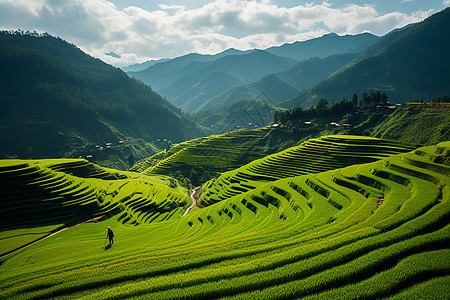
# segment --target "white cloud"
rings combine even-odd
[[[190,52],[215,53],[231,47],[240,49],[265,48],[283,43],[309,39],[330,32],[341,34],[353,34],[366,31],[379,35],[406,24],[419,21],[430,15],[432,11],[420,11],[410,14],[396,12],[380,15],[373,5],[352,4],[339,7],[327,2],[317,4],[313,2],[288,8],[275,5],[269,0],[257,1],[217,0],[198,7],[189,9],[182,5],[172,5],[160,4],[157,10],[149,11],[133,6],[120,9],[108,0],[0,0],[0,27],[6,29],[17,29],[45,31],[74,43],[87,52],[108,62],[121,66],[149,59],[179,56]],[[105,55],[112,51],[120,55],[120,59]]]
[[[174,10],[172,9],[179,10],[183,10],[187,8],[184,6],[177,5],[173,5],[159,4],[158,7],[159,7],[163,10]]]
[[[443,0],[442,4],[443,2],[443,5],[448,6],[446,5],[450,5],[450,0]]]

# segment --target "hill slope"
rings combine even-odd
[[[0,255],[4,254],[34,241],[56,230],[90,220],[96,222],[117,215],[121,223],[135,225],[168,219],[178,215],[183,212],[183,206],[191,202],[183,193],[183,189],[171,189],[167,185],[177,187],[176,181],[166,177],[152,177],[109,169],[105,169],[81,159],[51,159],[49,160],[0,160],[0,188],[2,192],[0,219],[0,235],[4,239],[0,248]]]
[[[450,83],[450,71],[446,66],[450,64],[450,59],[448,55],[450,51],[450,29],[447,25],[450,20],[450,7],[431,16],[422,22],[399,32],[398,37],[391,42],[392,36],[387,36],[378,42],[386,45],[384,39],[388,39],[390,43],[371,56],[365,58],[322,81],[313,87],[305,90],[295,97],[284,104],[285,107],[292,107],[296,105],[309,106],[315,104],[320,98],[333,99],[337,100],[358,91],[377,89],[388,93],[394,101],[403,102],[415,98],[431,98],[434,93],[441,95],[450,93],[449,81]]]
[[[256,99],[260,93],[266,94],[271,102],[277,103],[290,99],[298,94],[301,90],[312,86],[329,76],[350,62],[359,55],[355,53],[347,53],[345,54],[334,55],[324,58],[315,57],[301,62],[282,72],[266,76],[257,81],[251,83],[235,86],[215,96],[201,106],[198,110],[204,110],[227,106],[244,99]]]
[[[122,71],[87,55],[77,48],[60,39],[45,35],[41,36],[17,33],[0,32],[0,60],[1,64],[0,79],[1,100],[0,105],[0,135],[2,146],[0,157],[17,154],[23,158],[26,154],[24,150],[29,145],[33,150],[33,157],[57,157],[88,144],[101,144],[112,141],[141,138],[148,142],[159,137],[163,137],[178,141],[197,136],[202,132],[194,123],[182,117],[180,111],[142,83],[129,77]]]
[[[415,106],[412,104],[404,109],[398,110],[388,119],[384,122],[373,128],[371,136],[395,140],[407,143],[411,143],[425,145],[432,145],[444,141],[450,140],[450,115],[449,113],[450,105],[443,106],[437,105],[418,104]]]
[[[131,170],[139,171],[147,175],[158,175],[177,176],[176,173],[179,173],[190,180],[195,185],[200,184],[208,180],[207,176],[213,176],[218,173],[234,169],[246,163],[265,155],[262,149],[264,145],[261,145],[262,140],[269,132],[270,128],[259,128],[261,129],[248,130],[244,129],[234,131],[219,135],[214,135],[185,142],[175,145],[166,153],[159,153],[154,156],[163,158],[155,161],[155,157],[151,157],[136,164]]]
[[[299,90],[287,82],[282,80],[277,74],[272,74],[250,84],[240,85],[234,86],[227,90],[219,94],[216,94],[198,108],[198,111],[224,108],[242,100],[257,100],[260,95],[264,94],[266,99],[274,103],[289,99],[296,95],[299,91]]]
[[[209,63],[217,59],[230,55],[242,55],[250,53],[252,51],[241,51],[234,49],[229,49],[215,55],[204,55],[196,53],[192,53],[150,66],[143,70],[137,71],[132,71],[128,72],[129,75],[138,78],[159,92],[163,88],[172,84],[188,74],[195,72]]]
[[[264,51],[254,51],[245,55],[231,55],[223,57],[209,63],[203,64],[201,68],[192,72],[173,83],[159,90],[160,93],[168,97],[176,105],[182,107],[189,112],[195,112],[204,103],[214,96],[230,88],[231,84],[236,85],[253,81],[270,74],[282,71],[290,67],[297,62],[294,60],[277,56]],[[226,80],[210,80],[219,74],[226,74]],[[190,102],[188,106],[187,102]]]
[[[349,53],[355,54],[365,49],[380,38],[369,34],[339,36],[335,34],[329,34],[315,39],[269,48],[267,50],[241,51],[230,49],[215,55],[202,55],[193,53],[162,63],[156,64],[144,70],[128,73],[140,79],[168,98],[170,102],[190,112],[198,111],[198,103],[205,102],[230,88],[230,80],[226,80],[222,87],[218,82],[213,82],[213,87],[209,87],[211,74],[215,72],[226,72],[237,80],[232,85],[237,86],[258,80],[268,75],[284,71],[298,61],[318,57],[322,58],[331,55]],[[299,84],[300,88],[308,87],[329,75],[341,67],[336,67],[333,62],[327,62],[323,65],[310,69],[308,77],[294,78],[297,74],[292,74],[292,69],[290,74],[285,74],[289,77],[288,84]],[[239,100],[250,99],[255,95],[254,87],[244,93],[240,86],[241,92],[237,93],[247,97],[234,100],[235,96],[228,97],[227,106]],[[271,82],[272,90],[283,90],[286,86],[274,87],[281,82]],[[293,98],[293,93],[298,91],[291,90],[290,93],[284,93],[286,97]],[[221,100],[213,100],[223,107],[227,105],[219,103]],[[281,97],[281,101],[289,98]]]
[[[100,223],[83,224],[64,231],[5,259],[0,266],[0,284],[3,298],[46,298],[61,297],[84,298],[144,298],[165,299],[226,297],[236,299],[298,298],[302,297],[326,299],[385,298],[448,298],[450,225],[449,168],[450,146],[448,142],[435,146],[421,148],[413,152],[397,155],[369,164],[357,165],[322,173],[300,176],[272,182],[253,191],[218,203],[176,219],[133,227],[119,225],[115,217]],[[102,248],[107,226],[111,226],[116,235],[114,245]]]

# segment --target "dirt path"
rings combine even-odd
[[[46,239],[63,231],[70,228],[71,227],[63,227],[65,228],[58,229],[58,230],[54,232],[44,236],[34,241],[27,244],[16,249],[6,253],[0,256],[0,259],[15,253],[26,248],[39,242]]]
[[[40,238],[22,246],[16,249],[6,253],[0,256],[0,260],[1,259],[28,247],[44,240],[61,232],[70,228],[86,223],[94,222],[96,223],[107,219],[111,216],[104,216],[106,215],[99,217],[90,219],[86,221],[69,226],[65,226],[61,227],[54,232],[48,234]]]
[[[187,209],[183,215],[184,216],[188,213],[189,213],[191,209],[195,206],[199,206],[200,207],[197,203],[200,196],[202,192],[201,186],[197,187],[192,191],[192,192],[191,196],[190,196],[193,202],[191,206]]]

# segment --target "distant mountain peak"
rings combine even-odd
[[[104,54],[111,57],[120,59],[121,57],[120,55],[116,53],[111,51],[112,52],[104,53]]]

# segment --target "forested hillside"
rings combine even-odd
[[[197,136],[202,132],[197,125],[183,117],[180,111],[140,81],[130,78],[122,71],[86,54],[75,46],[53,36],[18,32],[0,32],[0,63],[2,67],[0,71],[0,134],[1,144],[0,157],[12,156],[40,158],[76,155],[79,150],[91,145],[104,145],[109,142],[116,143],[120,140],[129,145],[132,139],[142,139],[144,145],[139,149],[134,145],[130,145],[127,150],[119,153],[124,159],[124,155],[134,155],[149,154],[156,149],[151,143],[158,138],[180,141]]]
[[[358,53],[346,53],[332,55],[325,58],[314,57],[300,62],[284,71],[266,76],[256,81],[247,84],[237,85],[215,96],[200,106],[199,111],[217,108],[222,108],[243,100],[257,99],[262,92],[266,95],[267,101],[277,103],[290,99],[297,95],[301,90],[312,86],[340,69],[349,63],[359,55]]]
[[[202,67],[182,77],[176,81],[157,91],[168,98],[171,102],[189,112],[195,112],[206,102],[210,99],[226,90],[232,86],[254,81],[269,74],[276,73],[287,69],[295,64],[295,60],[274,55],[264,51],[255,51],[244,55],[229,55],[215,60],[209,63],[202,64]],[[145,72],[151,71],[147,69]],[[151,82],[146,83],[151,84]]]
[[[431,98],[435,92],[439,95],[450,94],[450,69],[446,66],[450,65],[450,28],[448,24],[450,20],[450,7],[440,12],[435,14],[418,24],[405,29],[392,35],[387,36],[378,41],[383,47],[372,55],[364,58],[356,63],[336,73],[312,87],[303,91],[294,98],[283,104],[286,107],[292,107],[296,105],[308,106],[313,105],[321,98],[338,100],[357,91],[367,91],[377,89],[388,93],[393,101],[402,103],[414,99]],[[379,48],[375,43],[372,50]]]

